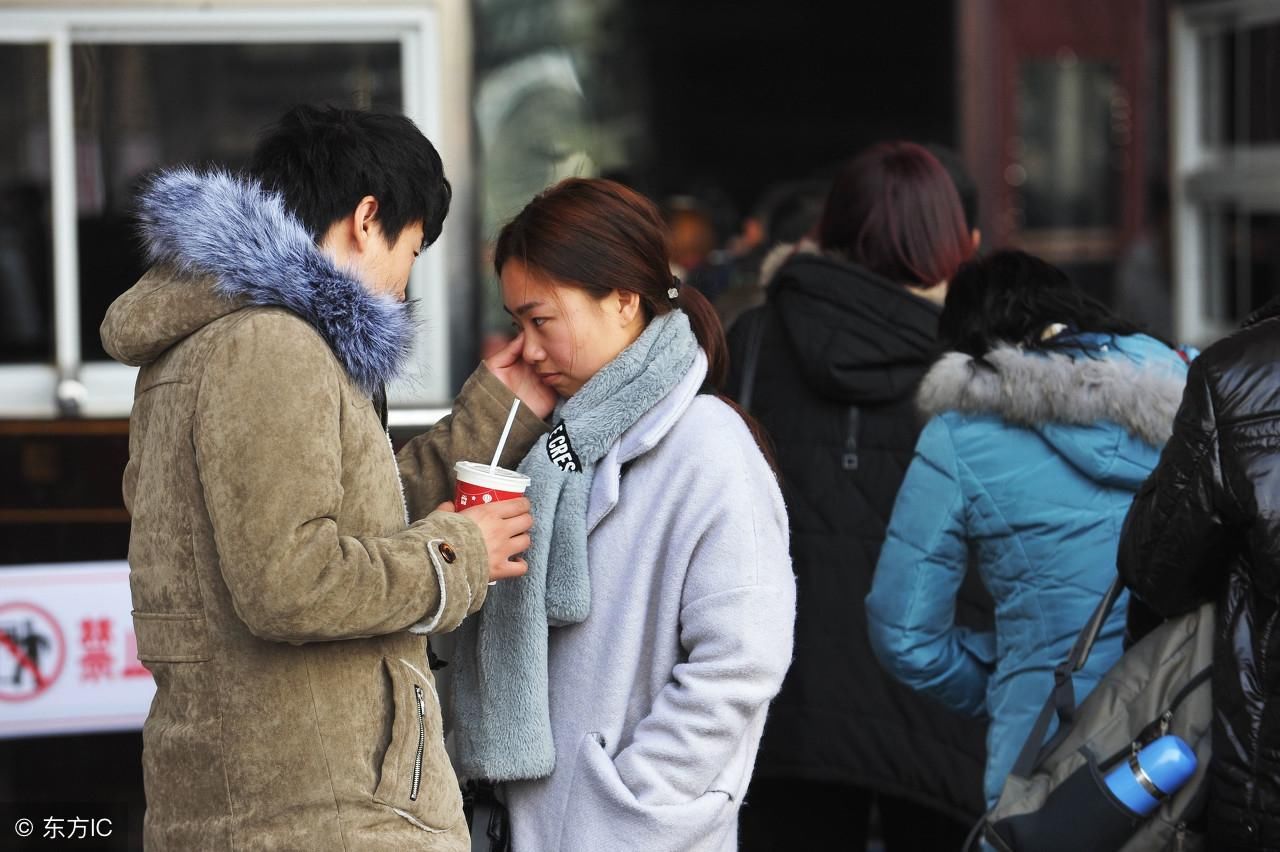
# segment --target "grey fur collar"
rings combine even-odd
[[[946,353],[935,363],[922,382],[916,398],[920,411],[931,416],[947,411],[997,415],[1011,423],[1031,428],[1053,422],[1085,425],[1102,420],[1114,422],[1153,446],[1162,446],[1171,435],[1173,419],[1182,398],[1184,379],[1172,370],[1140,366],[1124,357],[1072,358],[1064,354],[1030,352],[1007,346],[994,349],[984,357],[994,370],[978,365],[971,356],[956,352]]]
[[[138,198],[138,212],[141,235],[150,261],[171,264],[181,272],[213,275],[218,291],[229,299],[243,299],[248,305],[284,307],[308,322],[324,338],[348,374],[369,395],[397,374],[410,355],[415,331],[411,306],[367,291],[352,273],[339,269],[316,245],[313,237],[286,208],[281,195],[265,191],[256,181],[217,170],[204,173],[181,167],[158,175]]]

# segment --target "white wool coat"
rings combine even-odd
[[[627,431],[596,468],[587,515],[592,610],[584,623],[549,630],[550,715],[556,752],[555,771],[547,778],[505,784],[516,852],[590,852],[627,850],[728,852],[737,848],[738,810],[748,785],[769,702],[779,689],[791,659],[796,589],[789,559],[787,518],[776,480],[740,416],[714,396],[698,394],[707,370],[701,352],[691,371],[671,393]]]

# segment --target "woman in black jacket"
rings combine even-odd
[[[1139,598],[1165,617],[1192,610],[1207,600],[1219,603],[1213,686],[1215,708],[1208,816],[1211,849],[1226,852],[1280,849],[1280,299],[1261,309],[1240,331],[1208,348],[1190,367],[1184,397],[1160,463],[1137,494],[1126,521],[1118,555],[1121,576]]]
[[[955,187],[935,157],[920,146],[903,142],[879,145],[859,155],[837,176],[812,243],[802,243],[771,279],[765,305],[743,316],[730,333],[732,365],[729,389],[766,427],[774,441],[790,518],[792,555],[798,583],[796,657],[783,688],[770,711],[751,789],[742,813],[743,850],[792,849],[798,833],[814,848],[864,849],[871,805],[877,803],[887,851],[959,849],[970,823],[982,813],[983,724],[960,717],[896,682],[878,666],[868,642],[864,605],[895,497],[909,463],[921,424],[913,403],[914,390],[936,354],[937,321],[949,278],[975,250]],[[976,580],[973,600],[984,596]]]

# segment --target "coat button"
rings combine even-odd
[[[438,551],[445,562],[451,564],[455,562],[457,558],[456,552],[452,546],[446,542],[440,542],[438,545]]]

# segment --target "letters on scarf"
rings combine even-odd
[[[562,420],[549,434],[547,440],[547,453],[551,462],[564,471],[582,471],[581,462],[573,451],[565,422]]]

